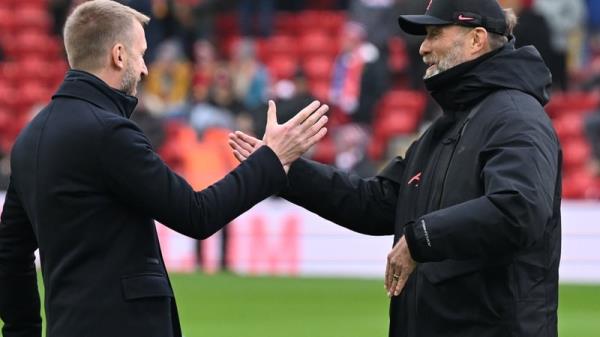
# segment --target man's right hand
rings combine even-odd
[[[278,157],[286,171],[291,163],[297,159],[313,145],[325,136],[327,129],[324,127],[328,120],[325,114],[329,109],[327,105],[322,105],[316,100],[303,109],[286,123],[282,124],[278,124],[276,114],[276,107],[274,101],[269,101],[269,107],[267,113],[267,122],[265,134],[262,141],[239,132],[230,135],[230,144],[237,159],[241,161],[245,159],[260,146],[265,145],[269,146],[275,153]]]

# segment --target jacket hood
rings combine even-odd
[[[552,76],[539,53],[532,45],[516,49],[513,37],[505,46],[484,55],[472,61],[466,62],[425,80],[425,85],[431,94],[444,110],[454,111],[464,109],[472,106],[489,94],[497,90],[510,89],[521,91],[534,97],[543,105],[549,102],[552,80]]]
[[[121,91],[112,88],[101,79],[90,73],[79,70],[69,70],[66,75],[65,79],[53,97],[70,97],[84,100],[105,110],[114,112],[126,118],[130,118],[138,102],[136,97],[128,95]]]

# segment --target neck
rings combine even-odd
[[[118,90],[120,90],[121,83],[121,79],[119,75],[120,74],[115,73],[115,72],[108,69],[99,69],[101,70],[96,70],[92,71],[88,70],[84,70],[94,75],[99,78],[112,88]]]

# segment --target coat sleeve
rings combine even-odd
[[[473,258],[503,256],[533,245],[543,238],[546,226],[553,215],[554,195],[560,163],[560,150],[554,133],[549,125],[539,121],[517,120],[500,122],[491,132],[480,153],[479,160],[481,168],[480,177],[472,177],[482,179],[484,190],[484,196],[426,214],[405,229],[407,243],[414,260],[421,262],[439,261],[447,259],[459,260]]]
[[[178,232],[197,239],[203,239],[210,236],[244,212],[262,200],[280,191],[287,181],[285,172],[275,153],[268,146],[263,146],[240,165],[216,183],[199,192],[195,191],[185,180],[173,172],[158,156],[152,149],[146,137],[132,122],[120,119],[105,128],[104,140],[100,146],[101,152],[101,163],[108,188],[122,202],[143,214],[151,217]]]
[[[37,248],[37,242],[30,222],[24,210],[11,182],[8,189],[0,222],[0,318],[4,323],[1,335],[7,337],[41,337],[40,301],[38,292],[34,252]]]
[[[360,233],[371,235],[389,235],[394,234],[394,223],[396,207],[398,196],[398,184],[388,176],[398,176],[403,168],[402,160],[395,161],[379,176],[366,179],[337,170],[329,166],[305,159],[299,159],[291,167],[288,175],[289,185],[281,196],[292,202],[309,210],[339,225]]]

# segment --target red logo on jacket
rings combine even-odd
[[[412,185],[414,183],[415,186],[418,186],[421,179],[422,172],[419,172],[408,181],[408,185]]]

